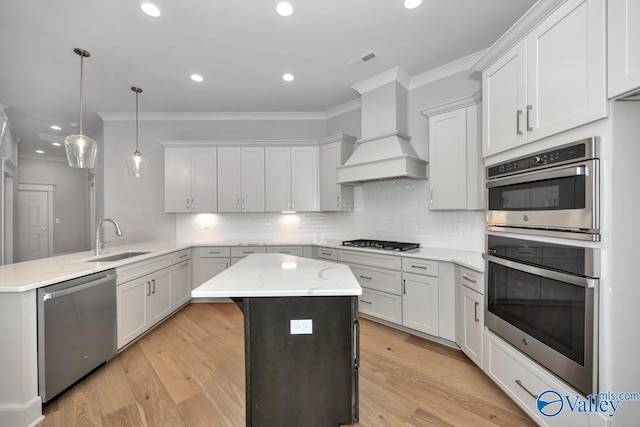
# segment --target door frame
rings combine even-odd
[[[55,190],[56,184],[52,183],[40,183],[18,182],[18,191],[34,191],[45,192],[47,193],[48,207],[48,225],[47,229],[48,239],[48,257],[53,256],[53,228],[54,224],[53,217],[53,194]]]

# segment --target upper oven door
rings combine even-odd
[[[586,161],[487,181],[487,224],[491,226],[519,227],[555,230],[566,230],[587,233],[599,233],[599,163],[598,158]]]

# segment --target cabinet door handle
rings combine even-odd
[[[517,135],[522,135],[523,133],[523,132],[520,128],[520,118],[523,113],[523,110],[518,109],[517,111],[516,118],[516,125]]]
[[[156,283],[155,279],[152,279],[152,286],[153,288],[151,293],[154,294],[155,294],[156,290]]]
[[[367,304],[370,304],[371,306],[372,302],[360,299],[360,302]]]
[[[411,265],[412,268],[415,268],[427,270],[428,268],[429,267],[416,265]]]
[[[191,202],[191,208],[193,211],[194,207],[194,200],[192,197]]]
[[[430,193],[430,203],[432,206],[433,202],[433,190],[431,190]]]
[[[372,277],[367,276],[359,275],[359,277],[365,279],[372,280]]]
[[[226,268],[229,268],[229,262],[226,262],[225,266],[226,265],[225,269]]]
[[[405,294],[406,294],[406,279],[403,279],[402,288],[402,293]]]
[[[531,113],[533,109],[533,105],[527,105],[527,109],[526,120],[527,131],[533,131],[533,127],[530,126],[530,113]]]
[[[244,210],[245,205],[244,198],[241,198],[241,208],[243,208]]]
[[[538,399],[538,395],[533,394],[532,392],[525,387],[520,379],[516,379],[515,382],[522,388],[532,397],[537,400]]]
[[[470,278],[465,274],[463,274],[462,278],[474,284],[478,283],[476,282],[478,281]]]
[[[190,205],[189,200],[191,199],[187,198],[186,201],[186,208],[189,209],[190,209]]]
[[[479,302],[475,302],[474,305],[474,317],[476,322],[479,322],[480,320],[478,316],[478,314]]]
[[[150,282],[146,282],[146,286],[147,292],[146,290],[146,295],[149,296],[151,295],[151,286]]]
[[[337,196],[336,201],[336,207],[340,207],[340,196]]]

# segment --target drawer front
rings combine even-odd
[[[231,247],[231,257],[240,258],[256,253],[266,253],[267,251],[265,246],[244,246],[240,247]]]
[[[172,265],[172,255],[171,254],[132,264],[121,267],[116,269],[117,277],[116,281],[118,285],[150,273],[163,269]]]
[[[345,250],[338,250],[338,262],[342,263],[363,265],[375,267],[386,268],[396,270],[401,270],[401,266],[402,258],[397,256],[389,255],[373,254],[353,251]]]
[[[312,247],[312,255],[314,259],[321,259],[331,261],[337,261],[338,257],[338,250],[329,248],[319,247]]]
[[[186,249],[181,251],[175,252],[172,254],[172,264],[175,264],[183,262],[189,260],[191,257],[191,251],[190,249]]]
[[[273,247],[267,247],[267,253],[276,253],[292,255],[302,257],[303,255],[303,248],[300,246],[277,246]]]
[[[401,295],[402,277],[401,272],[397,271],[382,269],[371,267],[364,267],[359,265],[347,264],[350,268],[356,279],[363,288],[374,289],[379,291],[391,293],[397,295]]]
[[[402,270],[406,272],[438,277],[438,262],[434,261],[411,258],[402,258]]]
[[[400,325],[402,322],[402,297],[368,289],[363,289],[363,293],[359,298],[359,312]]]
[[[480,273],[470,269],[460,266],[456,266],[456,282],[481,294],[484,295],[484,277],[483,273]]]
[[[226,258],[230,257],[230,247],[202,247],[198,249],[199,258],[218,257]]]
[[[503,342],[489,332],[485,332],[484,352],[485,350],[484,364],[485,372],[530,416],[539,424],[545,426],[572,427],[601,425],[602,418],[597,416],[590,417],[587,413],[572,412],[565,403],[560,413],[552,417],[541,415],[537,408],[537,396],[548,390],[553,390],[557,392],[563,397],[567,395],[574,397],[579,394],[557,380],[542,368],[534,364],[525,356],[521,355],[509,345]]]

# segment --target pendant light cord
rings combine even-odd
[[[80,74],[80,115],[79,134],[83,136],[83,64],[84,54],[80,54],[81,59]]]
[[[140,152],[139,151],[138,142],[138,97],[139,93],[138,91],[134,91],[136,92],[136,153]]]

